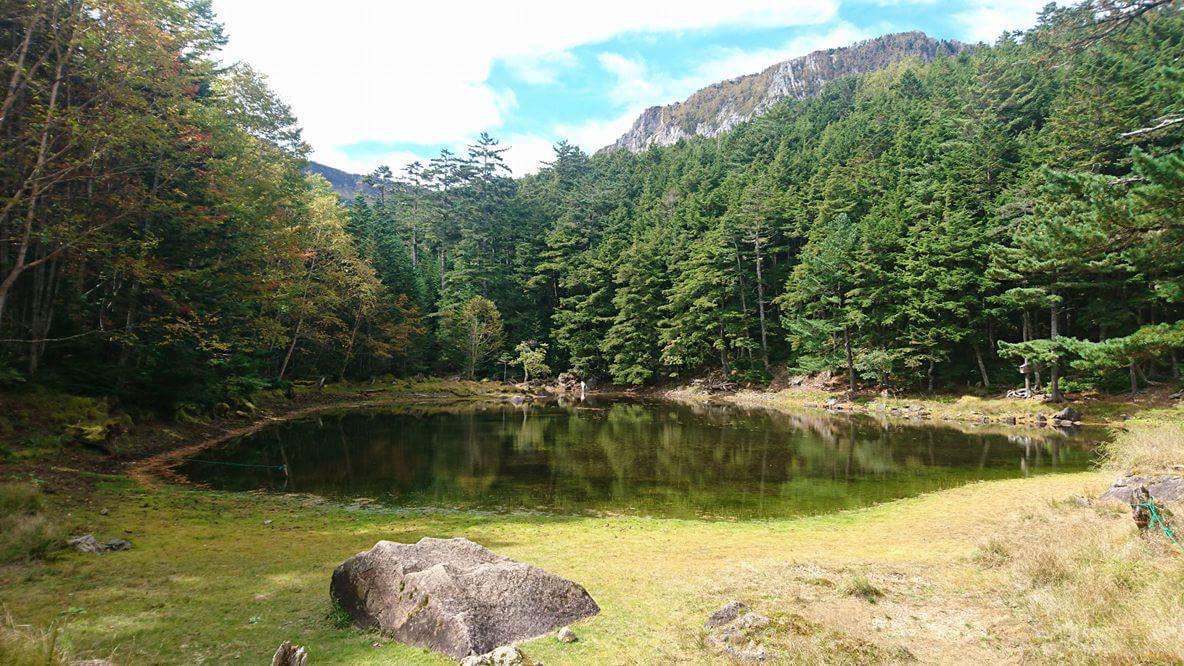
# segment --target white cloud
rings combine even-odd
[[[965,4],[963,9],[954,15],[956,20],[964,26],[967,40],[992,43],[1005,31],[1026,29],[1034,25],[1036,17],[1048,0],[974,0]],[[1068,4],[1073,0],[1060,0],[1057,4]]]
[[[331,150],[366,140],[453,143],[500,125],[510,102],[504,92],[494,91],[485,83],[494,60],[504,59],[541,81],[565,62],[564,50],[628,32],[660,32],[728,26],[764,27],[820,24],[834,19],[839,0],[688,0],[679,3],[603,0],[593,3],[569,3],[550,0],[490,1],[378,2],[363,0],[339,0],[328,7],[322,0],[215,0],[215,7],[230,36],[226,60],[245,60],[269,75],[272,85],[300,117],[316,156],[327,160]],[[532,59],[542,59],[531,73]]]
[[[592,153],[614,141],[627,131],[644,107],[633,107],[616,117],[605,120],[592,120],[576,124],[559,124],[554,127],[553,132],[557,137],[565,139],[589,153]]]
[[[503,59],[505,63],[518,79],[526,83],[535,85],[552,83],[556,81],[561,71],[575,66],[579,60],[567,50],[558,52],[541,54],[536,56],[513,56]]]
[[[536,135],[516,135],[509,138],[502,143],[510,147],[503,156],[515,176],[520,176],[535,172],[540,168],[540,163],[552,161],[554,154],[552,147],[554,143],[550,138]]]

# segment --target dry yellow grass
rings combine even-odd
[[[1167,471],[1172,471],[1173,467],[1184,464],[1184,421],[1155,422],[1138,423],[1130,431],[1122,433],[1106,447],[1107,467],[1122,470],[1130,470],[1136,473],[1153,473]]]

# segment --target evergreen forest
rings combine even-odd
[[[343,202],[323,178],[310,174],[298,119],[248,64],[225,66],[214,56],[225,39],[207,0],[5,0],[0,11],[0,148],[0,384],[32,383],[169,410],[194,410],[291,382],[430,375],[502,379],[569,371],[591,382],[641,386],[713,375],[735,382],[767,382],[779,376],[825,373],[851,388],[1004,390],[1026,385],[1055,399],[1067,390],[1138,391],[1178,376],[1184,337],[1184,13],[1176,3],[1150,0],[1100,1],[1044,9],[1035,27],[953,55],[829,81],[815,97],[787,101],[729,132],[636,153],[560,142],[539,172],[517,178],[504,163],[505,145],[483,133],[464,151],[367,175],[365,193]]]

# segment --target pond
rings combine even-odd
[[[943,424],[881,421],[870,417],[809,412],[790,414],[720,405],[688,405],[666,402],[591,402],[458,408],[407,408],[341,413],[281,424],[204,453],[178,468],[189,480],[218,489],[311,493],[337,499],[366,498],[392,506],[493,510],[533,510],[569,514],[621,514],[714,519],[747,519],[810,515],[858,507],[983,480],[1088,470],[1100,433],[954,427]]]

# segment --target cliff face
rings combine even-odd
[[[878,70],[905,59],[916,58],[926,61],[960,52],[968,47],[956,41],[932,39],[920,31],[886,35],[845,47],[818,51],[773,65],[761,72],[717,83],[700,90],[682,102],[646,109],[628,132],[604,150],[626,149],[637,152],[654,145],[668,145],[690,136],[715,136],[762,113],[783,98],[803,99],[817,94],[825,83],[836,78]]]

